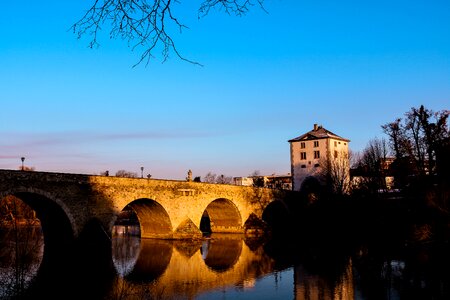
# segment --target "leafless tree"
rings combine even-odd
[[[221,184],[231,184],[232,182],[232,177],[223,175],[222,173],[220,176],[217,176],[216,181],[216,183]]]
[[[337,152],[337,156],[328,155],[328,157],[321,157],[319,164],[321,168],[320,176],[326,183],[326,184],[330,189],[333,194],[340,195],[344,195],[350,193],[350,161],[351,151],[340,151],[342,152]]]
[[[216,179],[217,175],[211,172],[208,172],[204,177],[203,182],[210,183],[215,183],[216,181]]]
[[[435,173],[436,150],[441,143],[450,136],[447,124],[447,120],[450,112],[446,110],[438,112],[435,112],[421,105],[419,108],[413,108],[407,113],[406,126],[413,145],[411,154],[416,158],[416,162],[421,173],[423,174],[427,173],[431,175]]]
[[[142,52],[139,60],[134,66],[138,65],[145,60],[147,65],[156,50],[160,48],[163,61],[164,63],[172,52],[180,59],[197,65],[201,65],[200,63],[186,58],[179,52],[175,44],[171,30],[172,27],[181,32],[188,27],[182,23],[174,13],[174,9],[175,5],[180,4],[182,0],[93,0],[94,2],[91,7],[87,10],[83,17],[71,26],[74,33],[80,38],[85,35],[90,36],[89,47],[93,48],[99,46],[98,39],[99,33],[104,25],[111,28],[109,34],[111,38],[119,38],[127,41],[132,50],[139,48]],[[222,9],[227,13],[239,16],[245,15],[254,4],[258,4],[262,9],[264,0],[203,0],[198,10],[198,19],[208,15],[211,9],[217,8]]]
[[[231,184],[232,182],[232,177],[223,175],[224,174],[219,175],[219,176],[214,173],[210,172],[208,172],[204,177],[203,182],[211,183],[226,184]]]
[[[405,172],[405,165],[410,169],[406,171],[414,173],[409,175],[418,175],[422,176],[435,174],[437,169],[436,167],[437,155],[441,147],[450,136],[450,134],[447,123],[450,111],[444,110],[435,112],[421,105],[419,108],[411,108],[411,110],[405,113],[405,119],[398,118],[394,122],[383,125],[382,128],[389,138],[391,147],[395,155],[397,165],[402,166],[402,171]]]
[[[255,170],[248,176],[252,178],[254,188],[255,187],[264,187],[265,185],[264,177],[262,176],[259,170]]]
[[[256,176],[260,176],[261,174],[259,170],[256,170],[252,172],[249,176],[251,177]]]
[[[21,200],[11,195],[0,200],[0,269],[2,269],[2,274],[0,277],[0,298],[7,296],[14,298],[20,298],[21,294],[24,292],[32,277],[36,272],[42,258],[43,242],[39,219],[37,219],[33,210]]]
[[[132,172],[124,170],[118,170],[115,174],[116,177],[120,177],[133,178],[137,178],[138,176],[139,175],[135,172]]]
[[[358,177],[357,188],[369,191],[375,193],[381,189],[386,189],[386,179],[388,164],[387,166],[388,149],[386,140],[375,138],[370,140],[360,156],[355,168],[358,173]]]
[[[393,150],[396,159],[399,159],[404,155],[403,150],[403,146],[405,143],[404,141],[405,139],[401,122],[401,118],[398,118],[394,121],[381,126],[384,132],[389,138],[390,146]]]

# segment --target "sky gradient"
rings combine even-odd
[[[257,169],[262,174],[285,174],[290,172],[289,140],[311,130],[314,123],[350,140],[350,150],[361,151],[371,139],[385,137],[381,129],[382,125],[404,115],[412,107],[424,106],[435,111],[450,108],[450,0],[379,1],[373,2],[347,0],[339,1],[265,0],[266,12],[255,6],[245,17],[230,16],[221,11],[211,11],[208,16],[198,19],[196,11],[201,2],[182,0],[176,11],[177,16],[190,28],[180,33],[173,31],[175,42],[181,54],[204,65],[198,66],[182,61],[173,55],[164,64],[158,51],[148,65],[142,64],[132,67],[140,58],[139,48],[133,51],[124,40],[110,40],[107,25],[99,38],[100,46],[94,49],[88,48],[89,38],[78,39],[69,27],[83,16],[92,1],[68,0],[25,0],[2,2],[3,15],[0,21],[0,169],[19,169],[23,155],[26,165],[42,171],[94,174],[109,170],[112,175],[120,168],[140,174],[140,166],[155,178],[184,179],[189,168],[195,176],[203,176],[208,172],[230,176],[247,176]]]

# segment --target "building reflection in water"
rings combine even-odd
[[[353,274],[351,260],[349,260],[342,275],[335,279],[334,280],[317,274],[312,274],[306,270],[302,264],[295,267],[294,278],[295,300],[345,300],[354,299],[354,295]]]

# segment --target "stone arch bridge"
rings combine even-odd
[[[202,236],[201,223],[207,221],[212,233],[247,233],[261,230],[261,225],[277,226],[277,222],[284,221],[290,218],[292,203],[296,201],[296,192],[289,191],[220,184],[215,184],[170,180],[135,178],[127,178],[61,173],[37,172],[9,170],[0,170],[0,199],[8,195],[15,195],[34,209],[41,222],[46,245],[54,239],[60,241],[64,239],[77,239],[85,233],[89,234],[95,231],[111,239],[113,227],[119,215],[126,206],[131,207],[136,213],[140,224],[141,238],[155,238],[174,239],[197,238]]]

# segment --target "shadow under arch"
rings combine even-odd
[[[44,254],[43,261],[55,260],[63,253],[72,247],[74,242],[74,231],[68,217],[65,212],[55,201],[37,193],[25,192],[19,192],[10,194],[20,199],[32,209],[36,212],[36,216],[40,221],[44,239]]]
[[[77,249],[76,251],[77,240],[71,223],[69,217],[57,201],[37,192],[20,191],[12,192],[2,193],[2,197],[8,195],[14,196],[19,199],[35,212],[35,216],[39,219],[44,243],[43,250],[42,259],[36,274],[30,284],[23,293],[24,298],[30,296],[38,298],[51,295],[55,295],[64,291],[70,289],[72,283],[80,278],[78,270],[79,263]]]
[[[233,202],[227,199],[223,198],[219,198],[211,202],[206,208],[203,214],[200,224],[200,230],[205,233],[243,233],[242,220],[239,210]]]
[[[255,213],[251,213],[246,221],[245,220],[244,226],[246,235],[257,235],[255,236],[264,235],[270,233],[269,229],[269,225],[263,220],[257,217]]]
[[[309,176],[304,179],[304,180],[301,185],[300,191],[306,198],[308,202],[308,203],[312,203],[319,199],[321,191],[323,190],[323,187],[319,179],[313,176]]]
[[[264,210],[262,216],[262,220],[267,224],[271,231],[272,235],[281,236],[285,235],[291,232],[292,227],[292,223],[291,216],[287,208],[283,202],[279,201],[273,201],[267,205],[267,206]]]
[[[201,254],[203,258],[205,263],[208,267],[214,271],[219,272],[224,272],[232,268],[236,264],[240,257],[242,250],[243,240],[241,235],[231,234],[212,234],[210,239],[205,240],[202,245],[201,250]]]
[[[146,198],[140,198],[129,203],[125,208],[131,208],[135,213],[137,217],[140,227],[140,234],[141,238],[173,238],[173,231],[171,221],[169,216],[167,212],[164,207],[154,200]]]

